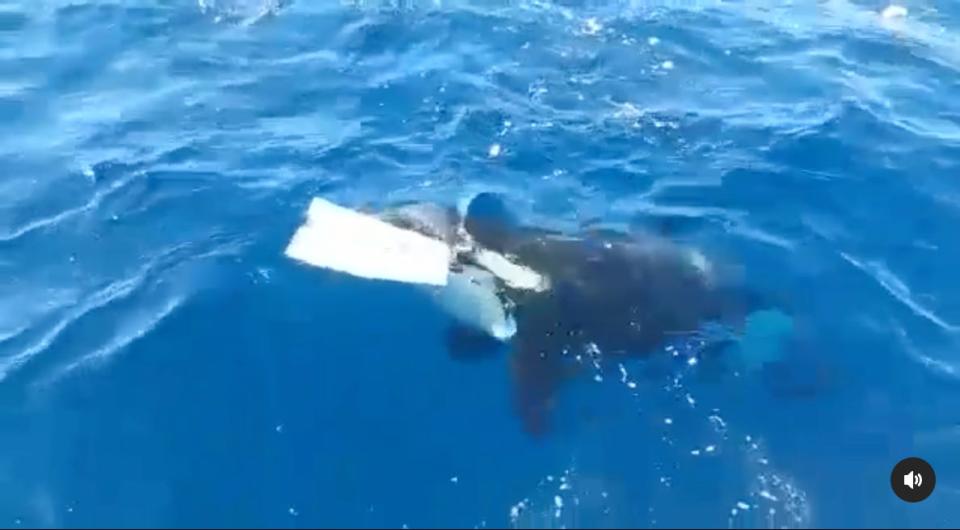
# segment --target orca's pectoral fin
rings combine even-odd
[[[526,337],[520,336],[510,359],[511,374],[513,382],[514,404],[526,432],[533,436],[542,436],[550,430],[550,417],[555,407],[558,392],[562,384],[571,377],[569,367],[560,354],[539,349]]]
[[[504,343],[484,332],[471,327],[452,323],[447,330],[446,341],[447,350],[451,358],[460,361],[478,361],[494,357],[504,349]]]

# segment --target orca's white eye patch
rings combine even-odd
[[[549,279],[531,268],[513,263],[503,255],[499,253],[480,248],[474,253],[473,258],[477,264],[489,271],[508,286],[515,289],[541,292],[549,289]]]

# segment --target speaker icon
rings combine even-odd
[[[922,476],[919,472],[915,473],[911,469],[911,471],[903,476],[903,484],[908,487],[912,490],[915,487],[920,487],[923,482]]]
[[[911,457],[901,460],[890,473],[890,483],[894,493],[903,501],[913,503],[922,501],[930,496],[936,487],[937,477],[933,468],[925,461],[916,457]]]

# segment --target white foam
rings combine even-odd
[[[285,251],[288,257],[314,266],[326,268],[363,278],[442,286],[447,284],[451,251],[444,242],[408,230],[404,230],[373,217],[339,206],[322,198],[314,198],[308,210],[306,222],[297,230]]]
[[[908,11],[906,7],[894,4],[891,4],[881,11],[881,16],[886,19],[902,18],[908,16]]]
[[[595,35],[599,33],[603,28],[602,24],[595,18],[589,18],[584,22],[582,30],[584,34],[591,35]]]

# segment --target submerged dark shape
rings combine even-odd
[[[571,235],[520,225],[495,194],[484,193],[474,197],[462,213],[433,205],[411,214],[411,210],[384,216],[392,222],[440,238],[461,249],[453,266],[477,265],[478,248],[494,251],[516,264],[532,269],[549,279],[549,287],[542,290],[518,288],[505,281],[497,283],[500,294],[511,307],[518,329],[512,339],[511,369],[515,384],[515,403],[528,431],[537,435],[547,430],[549,414],[560,386],[586,366],[650,355],[670,337],[697,333],[705,322],[718,322],[739,326],[748,310],[756,309],[756,301],[740,290],[724,284],[701,253],[646,232],[622,233],[609,230],[588,230]]]

